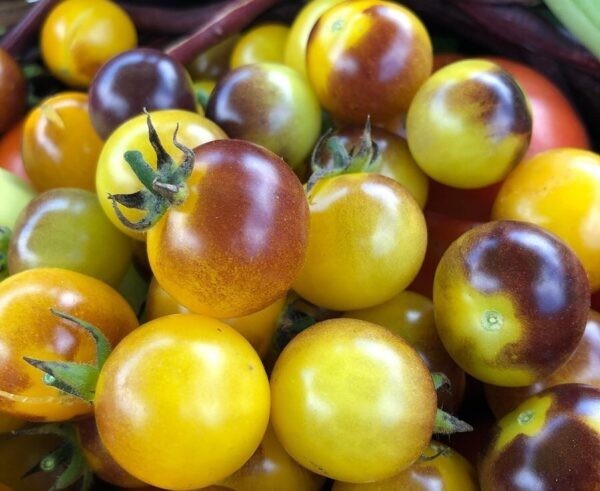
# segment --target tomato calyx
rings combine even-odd
[[[374,172],[378,170],[380,163],[380,153],[377,143],[371,139],[371,127],[370,118],[368,117],[365,124],[359,144],[348,151],[339,136],[332,136],[333,130],[329,129],[323,134],[315,146],[311,156],[311,167],[312,173],[306,185],[307,194],[313,188],[317,181],[343,174],[366,172]],[[327,165],[322,165],[322,155],[328,151],[333,157]]]
[[[114,211],[121,222],[126,226],[134,230],[143,231],[152,227],[164,214],[172,206],[176,206],[182,203],[187,197],[186,181],[192,172],[195,158],[194,151],[177,141],[178,123],[173,135],[173,145],[184,153],[184,158],[181,163],[176,164],[172,157],[166,152],[152,123],[150,114],[146,111],[149,139],[157,157],[157,167],[155,171],[144,159],[142,153],[136,150],[125,151],[124,158],[146,189],[130,194],[109,194],[108,196],[112,203]],[[130,208],[146,211],[146,215],[139,222],[132,222],[124,216],[118,205]]]
[[[60,445],[25,473],[24,478],[40,472],[51,473],[58,473],[55,481],[50,491],[65,489],[80,481],[80,490],[85,491],[91,489],[94,474],[88,465],[83,452],[79,444],[74,426],[70,423],[50,424],[36,425],[31,427],[12,431],[10,436],[15,437],[39,435],[56,435],[63,441]]]
[[[11,231],[8,227],[0,226],[0,281],[8,276],[8,249],[11,235]]]
[[[460,432],[468,432],[473,430],[473,427],[467,423],[444,411],[438,408],[436,414],[433,433],[450,434]],[[451,381],[443,372],[432,372],[431,374],[433,381],[435,390],[437,391],[442,388],[451,388]],[[434,458],[439,455],[438,453]]]
[[[81,363],[56,361],[45,361],[32,358],[24,357],[25,361],[45,373],[43,377],[44,383],[61,391],[89,402],[94,401],[95,389],[100,371],[111,351],[110,343],[104,334],[96,327],[78,318],[51,308],[52,314],[72,322],[78,327],[87,331],[94,339],[96,350],[96,360],[93,365]]]

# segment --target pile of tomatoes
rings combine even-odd
[[[258,22],[184,64],[168,51],[139,45],[136,27],[120,5],[107,0],[62,0],[46,16],[38,38],[42,63],[65,88],[26,108],[27,81],[18,62],[0,49],[0,269],[0,490],[151,488],[178,490],[551,490],[600,490],[600,313],[600,242],[600,162],[574,109],[552,82],[521,63],[495,57],[470,58],[435,53],[427,26],[401,3],[382,0],[314,0],[306,3],[291,24]]]

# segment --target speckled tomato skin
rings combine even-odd
[[[76,272],[55,268],[36,268],[12,275],[0,283],[0,404],[0,411],[32,421],[60,421],[91,413],[94,407],[81,399],[66,394],[43,383],[43,373],[25,362],[23,356],[49,361],[66,361],[93,364],[96,358],[96,351],[93,339],[86,331],[71,322],[52,315],[51,308],[73,315],[98,327],[114,347],[127,334],[139,326],[134,312],[124,299],[113,289],[99,280]]]
[[[352,2],[343,2],[326,11],[319,19],[311,31],[307,46],[307,71],[308,77],[322,105],[336,120],[351,123],[363,124],[369,114],[374,122],[384,122],[406,111],[416,91],[432,72],[432,46],[427,30],[420,20],[407,8],[392,2],[376,0],[361,0]]]
[[[258,311],[285,294],[304,262],[308,237],[308,205],[301,183],[284,161],[265,148],[242,140],[217,140],[196,148],[194,169],[187,183],[189,194],[183,204],[171,209],[147,234],[148,253],[151,267],[158,282],[176,301],[192,311],[219,318],[237,317]]]
[[[528,399],[500,420],[492,427],[487,445],[483,452],[479,468],[479,476],[482,491],[500,490],[521,491],[529,490],[544,491],[595,491],[600,489],[600,388],[578,384],[565,384],[550,388]]]
[[[465,233],[450,246],[440,261],[435,275],[433,296],[436,322],[440,338],[451,356],[466,372],[485,382],[503,386],[522,386],[531,384],[547,376],[563,364],[574,351],[584,332],[590,305],[589,285],[582,265],[569,247],[552,234],[535,225],[522,222],[498,221],[481,225]]]

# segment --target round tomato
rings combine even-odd
[[[150,321],[126,337],[110,355],[100,373],[95,398],[95,415],[101,440],[117,463],[136,478],[153,485],[173,490],[195,489],[220,481],[237,470],[248,460],[259,445],[268,426],[270,399],[268,378],[258,355],[247,341],[231,327],[217,320],[195,314],[177,314]]]
[[[0,140],[0,167],[4,168],[15,174],[28,183],[30,183],[30,180],[25,170],[21,153],[21,145],[24,126],[24,120],[21,121],[11,127],[11,128]]]
[[[87,87],[99,68],[118,53],[136,47],[137,37],[135,27],[126,12],[114,2],[102,0],[89,1],[85,0],[64,0],[54,7],[46,18],[41,30],[40,45],[44,61],[55,76],[70,86],[79,87]]]
[[[294,281],[293,288],[299,295],[317,305],[335,310],[349,310],[370,307],[388,300],[406,287],[412,280],[420,269],[425,252],[427,238],[425,221],[419,205],[405,188],[392,179],[378,174],[354,173],[325,178],[318,181],[308,193],[310,212],[310,233],[306,260],[302,269]]]
[[[236,68],[242,65],[261,62],[278,63],[283,63],[284,49],[289,30],[286,25],[277,23],[269,23],[256,26],[250,29],[241,36],[237,42],[231,54],[230,63],[230,68]]]
[[[93,364],[97,358],[94,341],[88,333],[71,322],[52,314],[51,308],[77,317],[95,325],[105,334],[112,345],[116,345],[120,339],[137,327],[138,323],[135,314],[125,300],[113,289],[99,280],[72,271],[50,268],[37,268],[15,274],[0,282],[0,396],[0,411],[32,421],[60,421],[91,413],[94,407],[83,400],[60,392],[44,383],[43,373],[26,362],[24,357],[47,361],[63,361]]]
[[[571,249],[554,235],[537,226],[523,222],[509,221],[497,221],[481,225],[466,232],[445,251],[436,271],[433,296],[436,324],[440,338],[450,355],[465,371],[481,381],[503,386],[520,386],[529,385],[549,375],[568,359],[574,351],[584,332],[590,304],[589,284],[581,264]]]
[[[6,51],[0,48],[0,103],[2,107],[0,114],[0,135],[8,130],[22,115],[25,111],[27,106],[27,82],[19,65],[15,59]]]
[[[0,226],[12,228],[17,220],[21,212],[36,195],[35,191],[24,181],[16,175],[4,169],[0,169]]]
[[[156,169],[156,158],[153,148],[148,139],[148,129],[145,115],[140,115],[125,122],[114,131],[105,142],[99,157],[96,172],[96,188],[101,205],[112,223],[123,232],[138,240],[145,240],[145,233],[133,230],[122,223],[117,216],[107,194],[129,194],[140,190],[144,187],[123,157],[128,150],[138,150],[146,161]],[[179,142],[188,147],[193,148],[203,143],[217,139],[227,138],[226,134],[215,124],[201,115],[193,112],[181,110],[163,110],[150,113],[157,132],[165,149],[177,163],[184,155],[172,142],[173,133],[179,124],[177,136]],[[142,211],[131,209],[123,209],[122,213],[131,221],[137,221],[143,216]]]
[[[333,319],[315,324],[302,332],[289,343],[278,358],[271,374],[271,421],[277,437],[289,454],[303,466],[316,473],[338,480],[350,482],[366,482],[386,479],[397,474],[417,460],[427,447],[433,431],[437,400],[431,376],[417,352],[399,337],[382,327],[365,321],[350,319]]]
[[[25,121],[22,143],[22,156],[25,169],[35,188],[41,191],[58,187],[75,187],[95,191],[94,179],[98,157],[102,146],[102,142],[92,126],[88,110],[88,95],[80,92],[63,92],[47,98],[29,113]]]
[[[337,4],[325,12],[319,19],[310,33],[307,48],[306,65],[308,77],[322,106],[337,120],[359,124],[363,124],[369,114],[374,122],[384,122],[406,111],[417,90],[430,74],[432,65],[432,46],[427,30],[418,17],[406,8],[396,3],[378,0],[361,0]]]
[[[585,268],[593,291],[600,289],[600,208],[600,155],[589,151],[576,149],[554,149],[537,155],[517,166],[505,180],[497,196],[492,212],[492,217],[497,220],[520,220],[536,224],[554,233],[571,247]]]

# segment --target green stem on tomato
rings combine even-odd
[[[440,409],[438,409],[436,413],[434,428],[433,433],[442,434],[451,434],[461,432],[466,432],[473,431],[473,427],[467,423],[452,415]]]

